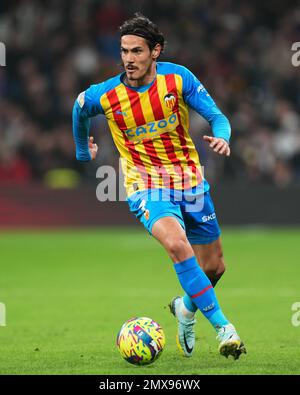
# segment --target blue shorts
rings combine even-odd
[[[152,233],[152,227],[157,220],[163,217],[171,216],[177,219],[185,231],[188,239],[191,244],[208,244],[219,238],[221,232],[218,223],[214,207],[209,191],[205,191],[197,186],[189,190],[184,191],[165,189],[150,189],[136,192],[127,198],[130,209],[145,227],[151,235]]]

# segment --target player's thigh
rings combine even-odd
[[[174,263],[183,261],[189,258],[194,255],[193,250],[188,240],[187,240],[185,232],[183,228],[176,218],[167,216],[159,219],[154,223],[152,230],[153,235],[164,247],[173,261]]]
[[[149,190],[140,191],[130,196],[127,200],[130,210],[136,217],[144,226],[152,236],[152,229],[155,223],[160,219],[164,217],[174,217],[184,229],[185,227],[181,211],[179,206],[176,202],[172,201],[169,195],[165,195],[164,191],[160,189],[147,189]]]
[[[208,191],[198,197],[194,204],[196,209],[195,211],[190,202],[182,204],[183,217],[185,222],[187,237],[191,244],[195,253],[197,259],[202,268],[207,274],[218,275],[224,271],[224,264],[222,246],[220,236],[221,231],[218,222],[213,202]]]
[[[203,270],[207,273],[215,276],[219,276],[223,274],[225,270],[225,264],[223,254],[223,250],[220,236],[217,240],[215,240],[208,244],[192,244],[193,250],[198,261]]]
[[[127,199],[129,204],[130,209],[149,232],[152,235],[163,245],[173,260],[176,259],[183,260],[187,258],[181,259],[187,249],[190,251],[190,256],[193,255],[193,251],[185,235],[185,227],[180,207],[179,205],[167,196],[164,196],[164,191],[160,190],[148,190],[135,193]]]
[[[203,194],[198,196],[194,202],[189,202],[183,201],[181,204],[182,213],[186,228],[187,237],[192,245],[209,245],[220,238],[221,231],[218,222],[213,202],[208,191]]]

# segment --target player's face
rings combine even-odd
[[[124,35],[121,39],[121,56],[122,60],[125,70],[127,78],[129,82],[139,81],[143,81],[155,71],[155,61],[158,56],[160,52],[160,46],[156,47],[151,51],[145,39],[134,35]]]

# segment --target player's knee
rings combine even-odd
[[[166,248],[173,262],[180,262],[184,260],[189,258],[193,253],[192,247],[191,246],[186,237],[180,236],[176,236],[178,237],[173,237],[168,240],[166,244]]]
[[[219,278],[225,273],[226,268],[223,256],[219,258],[217,266],[215,271],[215,275],[218,279]]]
[[[221,253],[213,257],[209,260],[206,263],[205,271],[207,275],[211,280],[218,281],[222,276],[225,272],[226,269],[224,259],[222,252]]]

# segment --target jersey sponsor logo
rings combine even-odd
[[[207,216],[202,216],[202,222],[206,222],[212,220],[216,218],[216,213],[213,213]]]
[[[179,123],[178,119],[177,114],[173,114],[168,118],[159,120],[159,121],[150,122],[142,126],[140,126],[135,129],[130,129],[125,131],[126,134],[129,140],[136,142],[145,139],[152,139],[157,136],[163,133],[168,132],[175,130]]]
[[[164,101],[167,107],[171,109],[173,108],[176,102],[176,97],[171,93],[169,93],[164,96]]]

